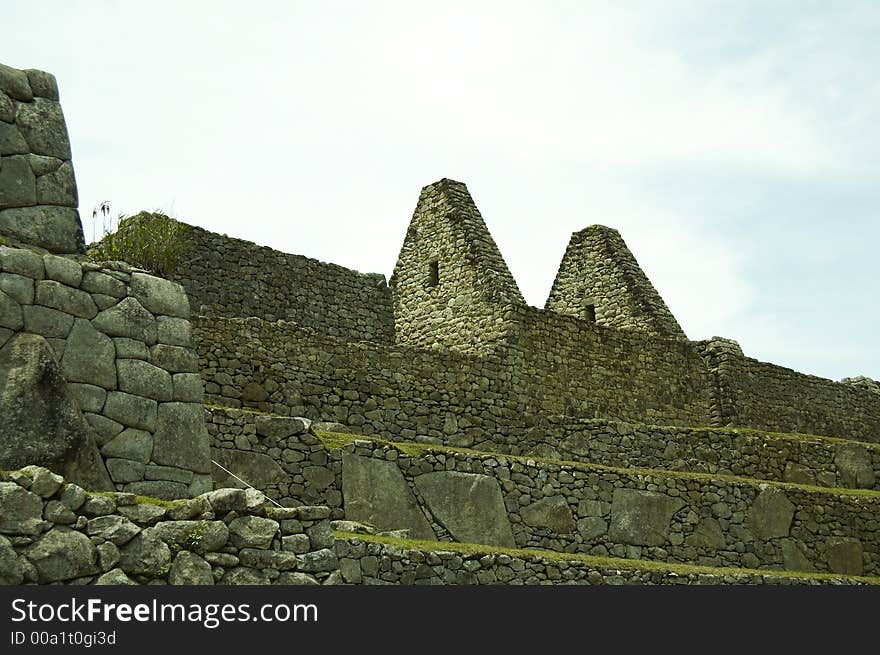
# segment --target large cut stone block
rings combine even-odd
[[[841,484],[846,487],[872,489],[876,480],[871,456],[866,448],[857,444],[844,444],[838,447],[834,462],[840,475]]]
[[[397,466],[394,462],[374,459],[346,453],[343,458],[343,495],[346,519],[367,523],[381,530],[408,529],[411,538],[432,540],[436,537],[421,511],[416,500]]]
[[[783,491],[772,487],[766,487],[757,496],[749,512],[748,525],[753,535],[758,539],[763,540],[781,537],[788,537],[795,509],[794,505],[788,500]]]
[[[16,122],[29,146],[31,151],[35,154],[53,157],[64,160],[71,160],[71,153],[69,139],[60,102],[42,98],[35,98],[33,102],[20,104],[17,111]]]
[[[141,273],[133,273],[131,280],[131,292],[141,303],[145,308],[155,314],[188,319],[190,314],[190,310],[188,298],[184,289],[180,284],[161,278]]]
[[[159,405],[158,424],[154,437],[153,461],[157,464],[176,467],[200,473],[211,473],[209,437],[204,422],[204,411],[201,405],[192,403],[166,402]]]
[[[157,417],[157,401],[122,392],[109,392],[103,412],[106,417],[118,422],[123,425],[147,431],[152,431],[156,429]]]
[[[841,538],[835,538],[827,539],[826,548],[826,553],[829,569],[834,572],[849,575],[863,575],[863,548],[861,542],[855,539]]]
[[[572,512],[566,500],[562,495],[543,498],[521,509],[520,513],[525,523],[533,527],[546,528],[556,533],[570,533],[574,531],[576,526]]]
[[[88,319],[94,318],[98,312],[96,304],[89,294],[78,289],[72,288],[54,280],[41,280],[36,283],[36,303],[43,306],[59,310],[77,317]]]
[[[37,201],[35,178],[29,164],[27,157],[20,156],[0,157],[0,209],[20,207],[29,207],[35,205]]]
[[[672,516],[686,504],[682,500],[656,492],[617,488],[613,493],[609,537],[612,541],[635,545],[652,546],[661,546],[667,544]]]
[[[61,254],[83,253],[85,248],[84,236],[78,212],[74,208],[55,206],[42,205],[38,206],[4,209],[0,210],[0,235],[5,235],[26,244],[34,245]]]
[[[144,361],[136,359],[119,359],[117,363],[117,374],[119,389],[123,391],[159,401],[170,401],[172,397],[172,376],[166,371]]]
[[[0,414],[3,418],[3,437],[0,441],[0,469],[15,469],[31,464],[44,466],[63,476],[69,481],[91,490],[112,490],[113,486],[98,452],[93,431],[82,415],[68,388],[51,348],[43,337],[21,333],[9,340],[0,352]]]
[[[23,102],[30,102],[34,96],[27,75],[24,71],[0,64],[0,90],[16,100]]]
[[[516,546],[498,482],[489,476],[453,471],[441,471],[421,475],[415,478],[415,485],[433,515],[451,534],[457,541],[509,547]]]
[[[288,476],[282,468],[271,458],[263,454],[223,448],[211,448],[212,458],[221,465],[257,489],[264,489],[269,485],[275,484],[286,480]],[[221,469],[214,465],[212,472],[215,488],[233,487],[244,488],[243,484]]]
[[[156,344],[157,334],[157,328],[155,317],[149,312],[132,296],[124,299],[114,306],[99,313],[93,320],[95,327],[111,337],[124,337],[151,345]]]
[[[14,482],[0,482],[0,524],[0,533],[18,535],[36,535],[40,533],[43,522],[43,502],[39,496],[26,490]]]
[[[89,321],[77,319],[67,339],[67,343],[61,363],[67,381],[91,384],[113,391],[117,385],[115,357],[115,346],[110,338],[94,329]]]
[[[65,206],[76,208],[78,204],[78,194],[72,166],[69,162],[65,162],[55,171],[36,178],[36,201],[40,204]]]

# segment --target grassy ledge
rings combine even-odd
[[[344,532],[334,532],[334,536],[341,539],[359,539],[366,542],[376,542],[406,550],[425,553],[450,552],[465,556],[506,555],[523,559],[583,564],[602,571],[635,571],[669,573],[680,576],[697,575],[729,576],[734,575],[757,575],[769,577],[835,581],[855,581],[872,585],[880,585],[880,577],[780,570],[717,567],[595,556],[584,554],[573,554],[533,549],[506,548],[477,544],[417,540]]]

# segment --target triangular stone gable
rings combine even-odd
[[[685,338],[685,334],[675,318],[640,266],[617,230],[599,225],[593,225],[573,234],[567,248],[544,309],[579,318],[612,328],[637,330],[660,336]]]
[[[465,184],[449,179],[443,179],[422,189],[390,282],[394,294],[396,326],[399,340],[420,345],[437,345],[453,348],[468,348],[493,340],[494,312],[503,305],[525,305],[523,297]]]

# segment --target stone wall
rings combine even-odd
[[[390,343],[394,342],[394,323],[391,293],[382,274],[364,274],[333,264],[325,263],[299,255],[287,254],[246,241],[210,232],[194,226],[187,226],[182,261],[171,277],[185,287],[195,313],[231,317],[258,317],[269,321],[282,320],[292,321],[326,334],[348,340]]]
[[[726,347],[713,347],[714,342],[709,342],[709,365],[717,379],[720,404],[724,414],[724,424],[753,427],[761,429],[833,436],[880,443],[880,395],[865,385],[838,382],[797,372],[787,368],[746,357],[737,349]]]
[[[326,581],[339,568],[326,507],[277,508],[266,504],[263,495],[252,490],[221,489],[184,501],[163,503],[126,493],[93,495],[40,467],[32,467],[5,474],[0,485],[0,584],[95,584],[99,585],[156,584],[186,585],[317,584]]]
[[[729,571],[707,568],[691,569],[665,568],[660,570],[647,567],[630,566],[620,560],[580,559],[573,556],[564,557],[545,555],[533,552],[455,551],[450,549],[430,550],[426,547],[404,546],[360,537],[350,537],[336,540],[336,552],[340,559],[340,570],[343,583],[365,585],[557,585],[775,585],[864,584],[861,580],[850,578],[830,578],[810,577],[790,572],[781,573]]]
[[[440,348],[461,351],[485,351],[504,336],[499,310],[506,304],[526,305],[520,291],[465,185],[452,180],[444,179],[422,189],[391,279],[398,342],[425,348]]]
[[[166,498],[190,497],[211,489],[209,448],[201,406],[204,391],[193,346],[187,297],[181,285],[134,270],[120,262],[101,265],[51,254],[42,255],[29,249],[0,246],[0,359],[4,374],[0,383],[6,434],[1,465],[8,468],[36,463],[51,465],[31,450],[14,446],[23,442],[62,440],[62,432],[91,432],[80,445],[85,449],[92,438],[101,453],[116,489]],[[53,397],[38,374],[24,375],[40,359],[41,372],[56,371],[66,390],[56,392],[73,428],[58,424],[59,409],[33,410]],[[33,406],[23,405],[31,389]]]
[[[573,234],[566,250],[545,307],[548,310],[619,329],[637,330],[660,336],[686,337],[678,323],[639,265],[617,230],[599,225],[594,225]]]
[[[360,440],[341,446],[341,485],[346,519],[365,522],[381,530],[408,529],[412,538],[435,539],[646,560],[753,569],[762,568],[876,575],[880,569],[880,492],[828,490],[788,484],[694,474],[629,469],[429,449],[398,448],[393,445]]]
[[[194,335],[209,403],[249,407],[276,414],[339,421],[366,433],[411,440],[419,436],[464,446],[506,440],[516,443],[517,430],[534,423],[538,417],[555,414],[614,417],[623,419],[685,425],[708,424],[708,393],[701,358],[684,342],[654,343],[646,336],[590,326],[567,317],[551,317],[570,330],[553,336],[551,322],[527,323],[516,349],[512,348],[484,355],[340,341],[289,323],[271,323],[255,319],[239,320],[211,317],[194,317]],[[562,349],[566,336],[591,340],[589,350]],[[552,343],[571,356],[567,361],[543,347]]]
[[[78,198],[71,158],[70,144],[55,79],[51,74],[36,70],[18,70],[0,64],[0,243],[34,245],[56,253],[75,253],[84,251],[84,240],[77,208]]]

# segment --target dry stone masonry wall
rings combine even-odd
[[[345,340],[390,343],[394,342],[394,323],[391,292],[381,274],[362,274],[334,264],[325,263],[299,255],[287,254],[249,242],[209,232],[195,226],[187,226],[181,263],[171,276],[185,287],[195,313],[231,317],[258,317],[269,321],[287,320]]]
[[[92,440],[102,455],[115,489],[165,498],[187,497],[211,490],[210,459],[202,411],[204,392],[192,339],[187,296],[180,285],[116,263],[103,266],[47,253],[42,255],[29,249],[0,246],[0,396],[8,435],[3,445],[1,467],[12,468],[35,462],[28,444],[52,439],[52,428],[39,422],[44,413],[34,412],[32,403],[45,402],[49,392],[27,371],[55,371],[59,381],[54,392],[71,416],[69,431],[86,433],[83,444]]]
[[[54,76],[39,70],[19,70],[0,64],[0,239],[5,237],[7,242],[32,244],[56,253],[83,252],[84,242],[77,209],[78,198],[71,158],[70,143],[59,99],[58,89]]]
[[[613,328],[639,330],[655,335],[685,338],[683,331],[666,305],[638,264],[617,230],[599,225],[594,225],[572,235],[546,304],[546,309]]]
[[[81,584],[112,585],[155,584],[190,585],[319,584],[339,575],[327,507],[276,508],[265,504],[263,495],[252,490],[221,489],[184,501],[161,503],[126,493],[94,495],[41,467],[30,467],[6,474],[7,481],[0,481],[0,502],[5,510],[0,518],[0,584]]]

